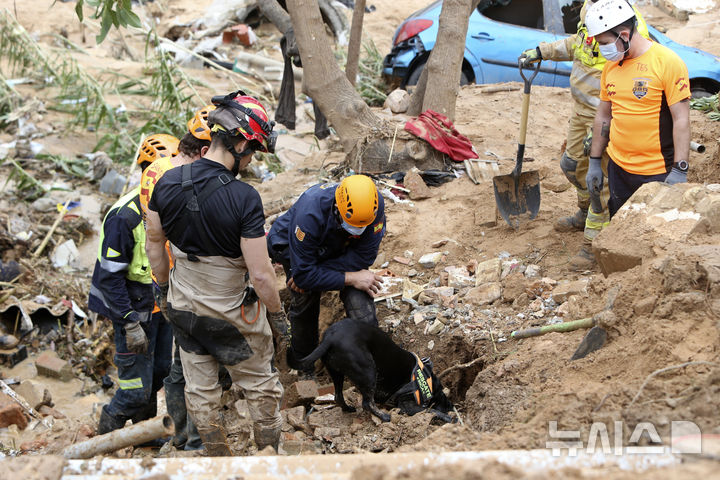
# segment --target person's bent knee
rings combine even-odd
[[[576,174],[578,163],[577,161],[569,157],[566,152],[564,152],[561,159],[560,165],[561,169],[568,180],[572,184],[576,187],[580,189],[586,188],[582,186],[578,180]]]

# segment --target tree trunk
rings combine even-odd
[[[411,100],[411,115],[417,115],[423,111],[431,109],[454,120],[456,99],[459,87],[467,31],[473,0],[444,0],[439,19],[439,26],[437,40],[423,71],[413,96],[419,95]],[[418,112],[419,98],[422,94],[422,103]],[[426,77],[426,84],[422,85],[422,77]]]
[[[464,54],[464,48],[470,14],[480,4],[481,0],[456,0],[443,3],[439,20],[439,29],[435,46],[430,55],[411,97],[407,115],[416,116],[429,108],[444,114],[453,120],[458,86],[462,69],[462,61]],[[440,79],[431,82],[430,90],[428,90],[428,70],[433,70],[440,75]],[[425,91],[430,91],[429,102],[425,102]],[[456,80],[454,84],[449,83],[450,75]],[[459,32],[453,32],[452,29],[462,29],[462,36]],[[446,72],[453,72],[444,79],[442,78]],[[458,67],[454,66],[458,58],[460,63]],[[436,50],[442,51],[437,55],[433,55]],[[452,112],[452,116],[447,114],[443,110]],[[445,91],[446,86],[454,90]],[[428,68],[431,64],[436,65],[434,68]],[[440,64],[439,71],[436,66]],[[447,44],[448,40],[452,45]],[[446,30],[450,30],[449,35]]]
[[[292,22],[289,15],[276,0],[262,0],[258,2],[258,6],[262,14],[283,34],[287,34],[288,30],[292,28]]]
[[[374,114],[353,87],[338,66],[331,48],[332,42],[326,33],[317,0],[288,0],[287,5],[293,22],[293,26],[304,69],[303,90],[319,107],[339,136],[345,152],[349,152],[355,148],[359,142],[367,137],[372,128],[381,128],[382,121]]]
[[[358,66],[362,41],[362,29],[366,0],[356,0],[354,8],[350,33],[350,38],[348,48],[347,60],[345,69],[347,78],[354,87],[358,72]]]

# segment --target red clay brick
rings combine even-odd
[[[318,395],[318,386],[314,380],[302,380],[294,383],[287,388],[285,395],[284,405],[289,408],[300,405],[307,406],[311,405],[313,401]]]
[[[13,424],[17,425],[20,430],[27,428],[28,421],[24,414],[23,409],[17,404],[12,405],[0,409],[0,428],[5,428]]]

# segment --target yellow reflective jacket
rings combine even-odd
[[[577,33],[552,43],[542,42],[539,46],[543,60],[562,61],[573,61],[570,82],[571,92],[575,101],[588,108],[588,115],[592,115],[599,104],[600,84],[600,79],[603,67],[607,61],[599,52],[598,44],[592,37],[588,37],[584,22],[588,1],[586,0],[581,10]],[[637,21],[636,31],[646,38],[650,38],[647,25],[639,11],[633,6]]]

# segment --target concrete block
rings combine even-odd
[[[475,275],[476,281],[475,285],[479,286],[486,283],[499,282],[502,271],[502,260],[498,258],[494,258],[478,263]]]
[[[502,297],[502,285],[497,281],[495,282],[485,283],[469,289],[465,295],[464,299],[464,303],[470,303],[476,305],[485,305],[494,302]]]
[[[442,252],[432,252],[434,253],[429,253],[422,256],[418,261],[419,264],[426,268],[433,268],[442,260],[443,254]]]
[[[317,383],[312,380],[302,380],[294,383],[288,387],[285,393],[285,404],[289,407],[294,407],[299,405],[310,406],[316,397],[319,396]]]
[[[16,425],[21,430],[27,428],[28,421],[21,406],[15,402],[15,404],[6,406],[0,410],[0,428],[6,428],[11,425]]]
[[[73,378],[73,373],[70,364],[64,360],[60,359],[55,352],[47,350],[41,353],[36,360],[36,366],[38,374],[54,378],[57,378],[63,381],[68,381]]]
[[[432,197],[432,193],[430,189],[426,184],[415,168],[406,173],[403,184],[404,184],[406,188],[410,190],[409,197],[413,200],[420,200]]]
[[[587,293],[588,279],[579,279],[581,280],[561,282],[553,289],[552,294],[553,300],[558,303],[566,302],[571,295],[583,295]]]
[[[37,410],[41,406],[43,405],[52,406],[52,398],[48,388],[42,383],[32,380],[23,380],[15,389],[16,393],[25,399],[31,407]]]

